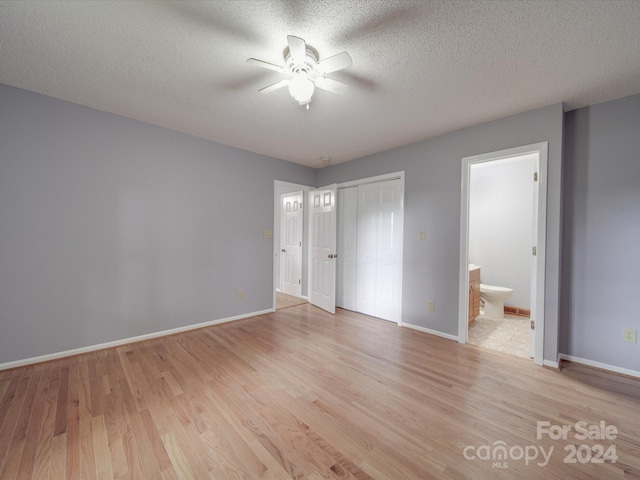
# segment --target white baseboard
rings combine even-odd
[[[304,300],[309,301],[309,297],[307,296],[303,296],[305,295],[301,296],[301,299]]]
[[[547,360],[543,360],[543,365],[557,369],[559,369],[559,362],[557,361]]]
[[[638,378],[640,378],[640,371],[637,371],[629,369],[606,364],[599,362],[561,353],[558,357],[562,360],[566,360],[609,371],[626,375]]]
[[[403,322],[400,326],[416,330],[433,335],[445,338],[451,340],[458,341],[458,337],[454,335],[448,334],[434,330]]]
[[[205,327],[229,322],[274,312],[274,308],[265,310],[225,318],[161,331],[99,344],[35,357],[4,363],[0,364],[0,371],[23,366],[49,361],[90,352],[156,338],[197,329]]]

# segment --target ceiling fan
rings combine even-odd
[[[319,61],[316,52],[306,44],[304,39],[291,35],[287,35],[288,48],[285,52],[285,66],[280,66],[253,58],[246,59],[249,64],[286,74],[289,77],[259,90],[260,93],[269,93],[287,86],[292,97],[301,105],[307,105],[307,110],[316,87],[339,95],[345,92],[348,87],[347,84],[326,77],[326,74],[341,70],[350,67],[353,63],[349,54],[345,51]]]

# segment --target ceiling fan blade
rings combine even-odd
[[[319,61],[315,68],[317,72],[321,74],[325,74],[333,72],[347,68],[353,65],[353,62],[349,54],[345,51],[342,52],[327,58]]]
[[[288,34],[287,39],[291,56],[295,65],[303,65],[306,61],[306,45],[305,40],[295,36],[289,35]]]
[[[248,58],[247,63],[263,68],[276,71],[278,72],[282,72],[284,67],[280,66],[267,62],[253,58]]]
[[[261,93],[270,93],[283,87],[288,85],[289,83],[289,79],[284,79],[286,80],[281,80],[281,81],[271,85],[263,88],[258,91]]]
[[[316,86],[321,89],[331,92],[335,94],[341,95],[347,91],[348,85],[344,83],[328,78],[324,77],[317,77],[314,81]]]

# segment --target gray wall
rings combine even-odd
[[[316,170],[229,147],[0,84],[0,363],[42,355],[272,308],[273,241],[262,239],[263,230],[273,230],[274,179],[315,186]],[[244,290],[245,300],[236,301],[236,289]]]
[[[273,180],[310,185],[321,185],[406,170],[403,322],[457,336],[460,193],[461,158],[543,141],[549,141],[549,177],[547,241],[545,360],[556,361],[559,295],[560,224],[563,220],[563,252],[561,352],[606,364],[638,370],[638,344],[622,343],[622,327],[639,328],[636,295],[640,256],[634,253],[640,239],[640,95],[563,114],[560,103],[317,171],[0,84],[0,363],[53,353],[270,308],[272,303],[273,244],[262,238],[262,230],[273,228]],[[565,119],[565,166],[560,162]],[[427,311],[426,300],[436,300],[436,312]],[[235,300],[237,288],[245,291],[245,301]],[[563,212],[560,208],[561,184],[565,192]],[[421,228],[428,234],[423,242],[417,238]]]
[[[527,309],[531,309],[531,278],[533,257],[531,251],[536,242],[533,237],[533,198],[535,162],[535,155],[527,155],[508,159],[472,164],[469,182],[469,261],[481,266],[481,283],[514,289],[511,297],[503,302],[507,305]]]
[[[319,170],[318,185],[343,182],[401,170],[406,171],[405,196],[402,322],[458,336],[458,268],[459,262],[461,158],[545,141],[549,141],[549,163],[545,325],[544,360],[557,361],[558,345],[557,341],[559,304],[562,140],[563,130],[563,108],[560,103],[424,141]],[[436,309],[432,313],[426,309],[428,299],[435,299]],[[426,234],[426,240],[419,240],[418,233],[423,228]]]
[[[640,94],[566,113],[564,241],[563,246],[563,283],[561,341],[561,352],[581,358],[638,371],[640,367],[640,345],[622,342],[623,327],[640,329],[639,289],[640,283],[640,135]]]

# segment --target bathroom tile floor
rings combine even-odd
[[[468,337],[468,343],[484,347],[525,358],[530,358],[529,351],[530,319],[522,317],[507,315],[502,319],[485,316],[481,313],[469,328]]]

